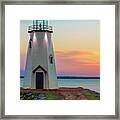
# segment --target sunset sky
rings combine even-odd
[[[100,24],[98,20],[51,20],[50,19],[49,24],[53,26],[53,32],[52,39],[54,47],[56,63],[57,73],[57,75],[85,76],[100,76],[100,30]],[[20,25],[20,75],[24,75],[24,71],[26,59],[27,50],[28,40],[28,36],[27,29],[29,25],[32,25],[32,21],[30,20],[21,20]]]

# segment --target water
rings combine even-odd
[[[100,92],[100,80],[98,79],[58,79],[58,86],[61,87],[71,87],[69,88],[81,87],[85,88],[98,92]]]
[[[61,87],[67,87],[72,88],[81,87],[85,88],[98,92],[100,92],[100,79],[58,79],[58,86]],[[25,79],[21,78],[20,86],[22,87],[24,82],[24,80]]]

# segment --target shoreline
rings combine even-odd
[[[73,87],[75,88],[67,87],[60,87],[56,89],[57,88],[53,89],[39,89],[25,88],[25,89],[21,87],[20,90],[22,91],[26,90],[24,91],[59,91],[59,90],[63,91],[76,90],[82,90],[82,89],[91,91],[96,93],[100,93],[98,92],[97,91],[86,88],[82,87]]]
[[[40,90],[44,90],[45,91],[49,90],[50,91],[55,90],[59,90],[66,89],[64,90],[70,89],[68,90],[73,89],[71,90],[75,89],[76,90],[80,88],[81,89],[87,90],[100,94],[100,91],[94,90],[93,89],[81,86],[79,87],[71,87],[67,86],[69,87],[64,86],[62,87],[62,86],[56,89],[36,89],[26,88],[20,87],[21,91],[22,89],[27,90],[34,90],[32,91],[37,90],[35,91]]]

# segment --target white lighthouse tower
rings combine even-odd
[[[48,89],[53,89],[58,87],[57,81],[56,70],[55,64],[55,60],[51,35],[53,32],[52,26],[49,26],[48,21],[46,20],[33,20],[33,25],[28,27],[29,38],[28,47],[26,63],[25,69],[24,82],[24,87],[38,89],[45,89],[50,88]]]

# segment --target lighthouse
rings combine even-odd
[[[49,25],[49,21],[47,20],[33,20],[33,21],[32,25],[28,27],[28,35],[29,33],[28,45],[26,61],[25,71],[24,80],[24,88],[42,89],[54,89],[58,88],[57,78],[56,73],[55,59],[53,47],[52,38],[53,29],[52,26]]]

